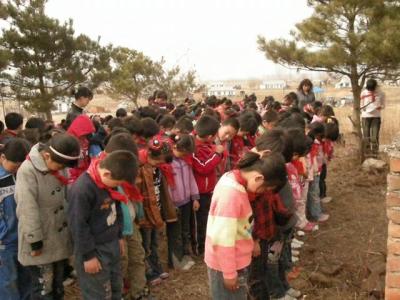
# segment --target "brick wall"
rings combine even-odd
[[[388,229],[387,252],[386,280],[385,295],[385,300],[400,300],[400,153],[399,148],[395,147],[396,148],[389,152],[390,164],[390,171],[387,178],[387,193],[386,200],[387,216],[389,220]]]

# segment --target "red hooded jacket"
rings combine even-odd
[[[81,115],[76,117],[69,127],[67,132],[71,135],[76,137],[79,141],[81,150],[80,158],[77,167],[69,169],[69,183],[73,183],[81,174],[87,170],[90,164],[89,149],[89,141],[86,136],[95,132],[94,125],[87,115]]]
[[[218,154],[216,151],[216,144],[209,142],[203,142],[196,138],[196,150],[193,156],[193,168],[194,176],[196,180],[200,194],[209,193],[213,191],[217,181],[217,167],[220,163],[223,157],[223,154]]]

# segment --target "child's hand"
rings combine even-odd
[[[193,209],[194,211],[198,211],[199,207],[200,209],[200,204],[198,200],[194,200],[193,203]]]
[[[120,239],[119,241],[120,253],[121,256],[125,256],[125,243],[124,239]]]
[[[30,252],[32,253],[30,253],[32,257],[40,256],[42,253],[42,249],[38,249],[40,250],[34,250]]]
[[[95,257],[89,260],[84,262],[84,268],[85,272],[91,274],[95,274],[101,271],[102,269],[101,264],[97,257]]]
[[[254,244],[252,255],[253,257],[257,257],[261,254],[261,250],[260,245],[258,240],[256,240],[255,239]]]
[[[221,145],[217,145],[216,148],[216,150],[215,150],[218,154],[222,154],[225,150],[225,147]]]
[[[237,275],[236,277],[232,279],[228,279],[224,278],[224,284],[225,288],[231,291],[235,291],[239,288],[238,281]]]

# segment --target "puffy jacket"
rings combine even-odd
[[[11,249],[17,249],[18,241],[18,222],[16,214],[16,205],[14,197],[15,185],[15,180],[13,175],[9,173],[3,168],[0,165],[0,246],[5,247]]]
[[[15,192],[15,198],[17,206],[18,228],[18,259],[21,264],[25,266],[46,264],[66,259],[72,255],[72,245],[67,220],[67,204],[65,199],[66,191],[66,187],[60,184],[60,181],[50,173],[43,158],[38,149],[39,145],[33,146],[29,154],[30,159],[24,161],[18,171]],[[41,241],[43,243],[41,256],[31,256],[32,245]],[[62,170],[62,176],[67,175]]]
[[[200,194],[209,193],[213,191],[217,181],[217,167],[220,163],[224,155],[216,153],[216,145],[210,142],[204,142],[196,139],[196,150],[193,156],[193,170]]]
[[[78,115],[72,123],[67,132],[71,135],[75,136],[79,141],[81,150],[79,162],[77,167],[69,169],[69,179],[70,183],[75,182],[80,175],[87,170],[90,164],[89,147],[89,141],[87,136],[93,134],[95,131],[94,125],[87,115]]]

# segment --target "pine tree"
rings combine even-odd
[[[82,84],[94,88],[107,78],[109,66],[109,59],[107,50],[101,47],[97,41],[93,41],[89,37],[82,35],[75,37],[72,20],[62,24],[57,20],[45,15],[45,6],[46,0],[38,0],[22,1],[14,0],[7,3],[5,17],[10,25],[2,31],[1,44],[10,58],[6,70],[2,72],[2,78],[13,91],[17,99],[26,104],[28,110],[45,113],[47,119],[51,119],[51,112],[54,100],[67,96],[72,87]]]

